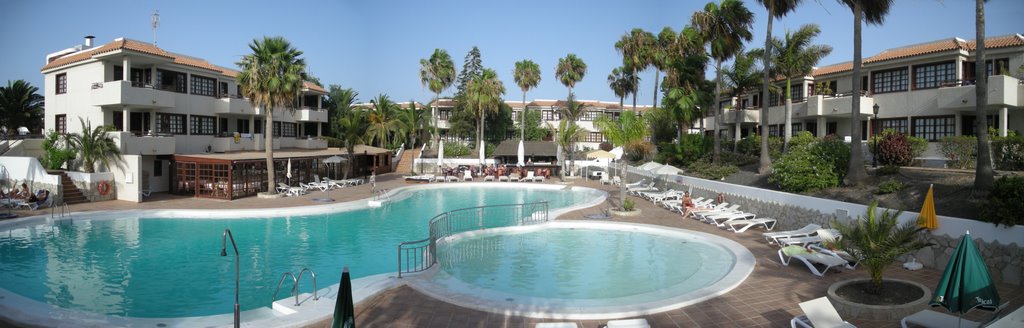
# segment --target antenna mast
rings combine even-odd
[[[160,22],[160,15],[158,10],[154,10],[154,11],[151,17],[151,22],[153,37],[153,41],[154,47],[157,43],[157,36],[156,31],[159,26]]]

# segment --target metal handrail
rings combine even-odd
[[[548,201],[518,204],[490,205],[458,209],[436,215],[428,222],[429,232],[429,237],[424,239],[400,243],[398,247],[398,277],[401,278],[403,273],[412,273],[426,271],[437,263],[436,252],[437,242],[450,236],[465,232],[493,228],[534,224],[548,221]]]
[[[310,268],[302,268],[297,276],[290,272],[286,272],[282,275],[272,296],[272,302],[276,301],[280,288],[286,277],[291,277],[293,282],[289,296],[294,295],[295,301],[295,306],[300,306],[299,299],[299,283],[304,273],[309,272],[311,276],[313,284],[313,301],[319,301],[318,291],[315,273]]]
[[[66,202],[65,202],[59,206],[60,208],[60,213],[59,217],[62,218],[66,215],[70,218],[71,218],[71,212]],[[57,207],[58,206],[52,206],[51,209],[51,219],[56,218],[55,212]]]

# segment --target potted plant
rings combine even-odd
[[[913,313],[926,306],[929,296],[929,288],[914,282],[883,278],[884,269],[905,254],[930,246],[920,235],[926,228],[918,227],[914,221],[908,221],[901,224],[898,219],[902,211],[877,211],[877,201],[873,201],[868,207],[865,217],[845,223],[833,220],[832,226],[841,233],[842,239],[838,241],[836,246],[859,260],[860,266],[867,268],[870,278],[845,280],[832,285],[828,292],[830,298],[835,302],[840,313],[853,318],[884,320],[894,320]]]

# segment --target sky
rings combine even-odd
[[[6,51],[0,65],[0,81],[22,79],[42,88],[43,75],[39,72],[47,54],[82,43],[84,35],[94,35],[99,45],[120,37],[152,42],[151,14],[158,9],[161,22],[155,33],[158,46],[169,51],[201,58],[221,66],[230,67],[249,51],[248,43],[263,36],[283,36],[304,54],[310,73],[318,77],[324,85],[335,84],[359,91],[359,101],[366,101],[384,92],[397,101],[430,101],[434,95],[419,83],[419,60],[430,56],[435,48],[446,49],[460,71],[465,55],[474,45],[480,48],[483,65],[496,71],[506,87],[505,100],[521,100],[522,92],[511,77],[515,61],[529,59],[541,65],[542,79],[538,87],[528,92],[527,99],[564,99],[569,91],[554,77],[554,64],[571,52],[582,58],[588,66],[587,75],[573,88],[578,99],[618,101],[605,81],[612,69],[622,64],[613,44],[631,29],[641,28],[656,34],[666,25],[677,31],[689,24],[692,13],[702,9],[706,1],[673,0],[545,0],[492,1],[444,0],[312,1],[110,0],[96,1],[4,0],[0,14],[0,43]],[[974,0],[898,0],[881,26],[863,27],[863,54],[865,58],[891,48],[955,37],[974,39]],[[818,24],[823,31],[814,43],[831,45],[835,50],[818,65],[822,66],[853,60],[853,13],[835,0],[804,0],[795,12],[774,22],[773,37],[808,23]],[[1024,0],[990,0],[986,9],[986,33],[990,36],[1024,33]],[[755,16],[749,48],[764,46],[767,23],[766,10],[755,1],[744,1]],[[642,74],[637,104],[652,104],[654,72],[650,69]],[[441,95],[454,95],[454,86]]]

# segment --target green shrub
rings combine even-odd
[[[807,131],[802,131],[793,136],[790,140],[790,148],[798,147],[808,145],[813,143],[817,141],[817,139],[814,135]],[[827,136],[826,138],[837,139],[833,136]],[[839,141],[842,142],[842,140]]]
[[[878,185],[876,192],[876,194],[888,194],[902,190],[906,186],[901,182],[895,179],[891,179],[883,182]]]
[[[902,133],[886,133],[877,141],[878,157],[878,162],[883,165],[887,165],[906,166],[910,165],[913,159],[911,145]]]
[[[717,165],[712,164],[710,160],[705,159],[701,159],[691,163],[687,168],[687,172],[701,178],[713,180],[718,180],[733,174],[737,172],[738,170],[737,166],[724,163],[720,163]]]
[[[740,154],[732,152],[720,152],[720,164],[727,165],[733,165],[738,167],[753,164],[758,162],[758,157],[749,155]],[[710,162],[712,156],[708,155],[703,159]]]
[[[949,159],[948,165],[953,168],[962,169],[973,169],[976,163],[977,145],[977,138],[973,136],[951,136],[940,139],[940,150],[944,156]]]
[[[890,166],[886,165],[888,166],[883,166],[877,169],[876,171],[876,175],[880,176],[898,174],[900,170],[900,166]]]
[[[41,165],[48,170],[60,170],[65,164],[76,157],[76,150],[69,148],[65,137],[56,131],[50,130],[42,143],[42,147],[44,152],[40,160]]]
[[[470,148],[468,146],[458,143],[453,142],[451,143],[444,143],[444,156],[449,158],[460,157],[468,156],[470,152]]]
[[[677,143],[663,143],[659,145],[660,150],[657,155],[657,161],[660,162],[680,166],[685,166],[703,157],[711,151],[713,145],[713,141],[698,134],[687,134]]]
[[[623,202],[623,209],[626,211],[631,211],[635,209],[635,204],[633,200],[628,198],[626,198]]]
[[[1014,135],[1014,136],[992,138],[991,145],[994,164],[996,169],[1018,171],[1024,170],[1024,137]]]
[[[834,171],[834,163],[814,154],[810,146],[794,147],[773,164],[772,172],[769,178],[769,182],[777,184],[782,190],[790,192],[805,192],[814,191],[839,185],[840,178]]]
[[[741,139],[735,148],[735,152],[746,155],[755,156],[760,156],[761,146],[761,139],[759,135],[754,135]],[[768,141],[769,151],[769,156],[772,158],[780,158],[784,141],[782,137],[769,137]]]
[[[982,207],[981,216],[982,220],[993,223],[997,225],[1001,224],[1008,227],[1024,223],[1024,216],[1020,215],[1024,212],[1024,177],[1018,176],[1008,176],[996,180],[988,196],[986,205]]]
[[[810,146],[813,154],[831,163],[832,163],[833,172],[841,179],[846,175],[850,158],[850,146],[841,139],[833,135],[827,136],[815,142],[813,137],[809,133],[805,132],[806,136],[791,139],[791,141],[801,139],[798,141]],[[810,137],[811,142],[806,142],[806,137]]]
[[[922,138],[918,137],[909,136],[905,137],[910,144],[911,148],[911,154],[912,158],[917,158],[921,157],[928,148],[928,143],[927,139]]]

